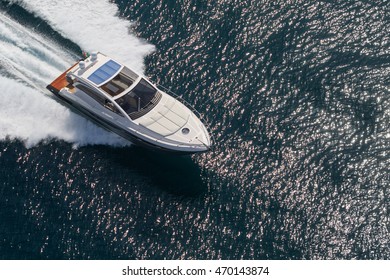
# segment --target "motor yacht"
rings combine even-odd
[[[150,82],[147,78],[115,60],[99,52],[95,52],[86,58],[79,61],[54,80],[54,81],[46,87],[63,101],[104,128],[117,134],[135,144],[158,150],[186,154],[209,151],[211,145],[211,139],[205,124],[199,113],[188,104],[177,96],[170,95],[164,90]]]

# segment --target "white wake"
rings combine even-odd
[[[72,143],[76,146],[92,144],[126,145],[125,141],[119,137],[104,130],[71,111],[54,100],[49,92],[45,91],[45,86],[75,62],[75,57],[43,35],[23,26],[0,12],[0,141],[7,138],[23,140],[29,147],[52,138],[60,139]],[[141,72],[143,68],[143,58],[153,50],[153,46],[146,43],[129,33],[130,23],[117,17],[117,7],[113,4],[103,0],[97,0],[90,4],[80,3],[77,1],[37,0],[14,1],[33,13],[43,18],[57,31],[77,44],[86,51],[99,50],[125,63]]]
[[[64,140],[77,146],[82,145],[95,144],[126,145],[125,141],[118,136],[107,132],[93,124],[77,114],[74,113],[54,100],[46,96],[39,91],[32,89],[28,86],[22,84],[16,80],[4,77],[0,77],[0,89],[2,96],[0,100],[0,139],[12,138],[16,138],[24,141],[28,148],[40,142],[54,138]]]
[[[57,31],[65,37],[78,44],[83,50],[90,51],[100,51],[124,63],[133,68],[141,73],[144,67],[143,60],[146,55],[153,51],[154,47],[131,34],[131,24],[128,20],[117,17],[119,12],[117,6],[107,0],[84,1],[76,0],[15,0],[12,2],[17,3],[29,11],[44,19]]]

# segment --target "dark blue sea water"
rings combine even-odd
[[[142,39],[125,47],[140,51],[153,43],[155,49],[142,57],[144,72],[153,80],[180,94],[208,119],[216,148],[209,153],[183,157],[160,154],[102,139],[112,137],[100,130],[90,138],[84,131],[94,131],[94,125],[89,123],[73,137],[60,134],[73,126],[63,126],[71,119],[75,125],[81,121],[72,113],[56,113],[62,105],[38,106],[39,110],[29,111],[18,92],[37,91],[27,81],[34,74],[26,71],[23,79],[10,70],[21,67],[37,55],[50,63],[58,60],[49,57],[57,51],[44,45],[39,52],[30,50],[34,45],[14,39],[5,28],[0,28],[0,67],[2,78],[19,84],[8,88],[16,103],[15,110],[7,110],[7,103],[1,103],[0,111],[6,112],[10,119],[0,121],[3,136],[0,142],[0,259],[390,259],[390,125],[390,2],[381,0],[374,1],[352,0],[338,1],[198,0],[164,1],[92,1],[88,9],[101,4],[115,6],[118,10],[115,16],[132,24],[127,35]],[[67,61],[77,58],[93,39],[83,40],[75,37],[91,24],[88,20],[73,33],[62,29],[73,22],[45,16],[43,1],[14,2],[0,1],[1,15],[27,28],[21,34],[36,36],[61,46],[62,53],[56,55]],[[5,63],[11,40],[18,47],[19,55],[29,54],[24,61],[10,65]],[[41,104],[51,97],[43,93],[34,95],[26,93],[25,98],[31,96]],[[35,128],[22,133],[14,131],[26,120]],[[110,31],[104,37],[105,41],[122,48]],[[48,106],[54,108],[48,121],[41,118]],[[65,62],[56,68],[66,70]],[[29,112],[21,115],[20,106]],[[42,126],[51,133],[41,133]],[[112,32],[119,27],[112,23]],[[48,68],[36,67],[37,71]]]

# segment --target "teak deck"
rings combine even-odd
[[[78,64],[78,62],[72,66],[63,73],[58,77],[50,84],[46,88],[55,93],[57,93],[64,87],[68,86],[69,84],[67,80],[66,81],[66,76],[67,72],[68,72]]]

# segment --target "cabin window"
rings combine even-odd
[[[115,100],[129,116],[133,119],[140,117],[148,112],[158,103],[161,98],[161,93],[159,93],[157,89],[144,79],[141,79],[140,81],[130,92],[119,98]]]
[[[107,109],[117,114],[122,115],[122,114],[115,105],[99,93],[96,92],[88,87],[85,86],[81,84],[77,84],[76,87],[85,93],[96,101]]]
[[[155,95],[157,91],[158,90],[154,87],[144,79],[140,79],[142,80],[131,90],[131,93],[140,98],[141,104],[140,103],[141,108],[143,108],[152,100]]]
[[[104,90],[106,92],[113,97],[117,96],[118,95],[127,89],[132,85],[135,80],[121,72],[111,80],[102,86],[100,88]]]
[[[77,84],[76,87],[85,93],[96,101],[101,104],[104,104],[105,100],[104,96],[101,95],[88,87],[85,86],[81,84]]]

